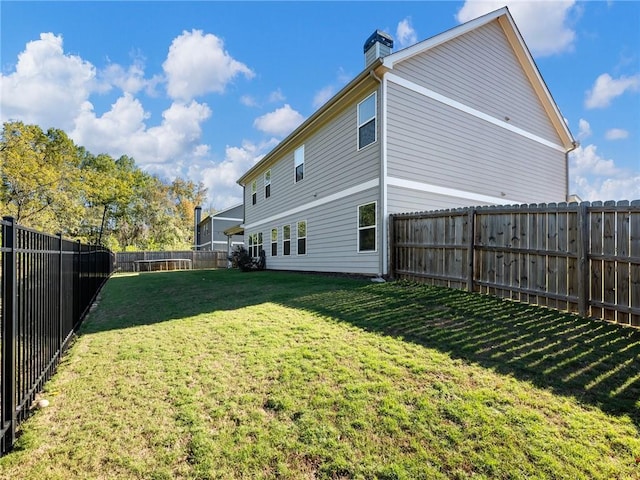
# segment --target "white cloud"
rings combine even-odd
[[[579,175],[586,175],[591,174],[605,176],[612,176],[618,174],[619,170],[615,166],[614,161],[610,159],[606,159],[599,155],[597,151],[597,146],[590,144],[586,146],[580,146],[570,153],[570,160],[569,167],[572,174]]]
[[[54,127],[68,130],[73,124],[73,120],[92,92],[100,90],[100,86],[96,79],[96,69],[92,64],[74,55],[65,54],[63,50],[63,38],[50,33],[42,33],[39,39],[27,43],[24,51],[19,54],[15,72],[8,75],[0,75],[1,89],[0,118],[2,122],[9,120],[20,120],[26,123],[40,124],[45,128]]]
[[[148,80],[144,76],[144,63],[138,59],[133,62],[127,69],[118,64],[110,64],[105,69],[100,72],[99,77],[109,85],[113,85],[119,88],[125,93],[135,94],[144,89],[146,93],[152,96],[157,96],[156,87],[163,80],[161,76],[157,75]]]
[[[640,74],[629,77],[623,76],[617,79],[612,78],[609,74],[605,73],[597,78],[592,89],[586,93],[585,107],[589,109],[608,107],[613,99],[623,94],[627,91],[636,91],[640,90]]]
[[[575,2],[574,0],[534,1],[504,0],[495,0],[479,1],[467,0],[456,16],[458,21],[465,22],[505,6],[507,5],[527,45],[535,56],[546,56],[560,53],[571,50],[576,36],[575,32],[570,26],[569,17]]]
[[[200,156],[207,147],[199,144],[201,133],[201,124],[210,117],[211,111],[207,105],[192,101],[188,104],[176,102],[163,112],[163,119],[160,125],[147,128],[144,121],[149,118],[139,100],[126,93],[112,105],[110,110],[101,116],[96,115],[90,103],[86,102],[82,111],[75,121],[75,127],[69,136],[92,152],[104,152],[116,157],[125,154],[133,157],[140,166],[144,168],[150,165],[184,161],[193,155]]]
[[[279,88],[269,94],[268,101],[268,102],[272,103],[276,103],[283,102],[286,98]]]
[[[406,47],[416,43],[417,39],[417,35],[411,23],[411,17],[407,17],[399,22],[397,26],[396,33],[396,39],[398,43],[400,48]]]
[[[202,165],[198,172],[191,171],[190,175],[198,178],[208,188],[208,201],[217,209],[223,209],[242,203],[242,188],[236,183],[238,179],[278,143],[278,139],[271,139],[263,144],[256,144],[246,141],[240,147],[234,146],[227,146],[225,150],[225,157],[222,162],[212,165]]]
[[[283,136],[288,134],[301,124],[304,118],[299,112],[291,108],[289,104],[285,104],[283,107],[279,108],[274,111],[261,116],[255,119],[254,125],[257,129],[270,135]]]
[[[248,107],[258,107],[258,103],[254,96],[248,95],[242,95],[240,98],[240,103]]]
[[[605,138],[608,140],[617,140],[624,139],[628,138],[629,134],[627,130],[615,128],[608,130],[605,134]]]
[[[167,78],[167,92],[171,98],[188,101],[198,96],[211,92],[222,93],[229,82],[239,75],[243,75],[247,78],[251,78],[255,75],[252,70],[244,64],[231,57],[224,49],[224,44],[222,40],[213,34],[205,34],[200,30],[194,30],[190,32],[186,31],[172,41],[166,61],[162,64]]]
[[[312,104],[315,109],[317,109],[326,103],[336,93],[336,89],[333,85],[329,85],[324,87],[315,94],[313,100]]]
[[[592,131],[590,125],[587,120],[581,119],[579,121],[579,131],[577,137],[578,139],[583,140],[591,136],[592,135]]]
[[[600,156],[595,145],[591,144],[585,147],[579,147],[569,154],[570,189],[569,193],[578,194],[583,200],[594,201],[619,200],[631,200],[640,199],[640,175],[636,172],[630,172],[617,168],[614,161]]]

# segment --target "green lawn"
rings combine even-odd
[[[239,478],[521,479],[542,478],[593,479],[640,479],[640,332],[547,310],[453,290],[397,283],[377,284],[362,280],[277,272],[189,271],[116,276],[107,283],[100,301],[45,392],[52,405],[36,413],[23,426],[16,450],[0,459],[0,477],[15,479],[108,479]]]

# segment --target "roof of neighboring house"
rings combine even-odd
[[[245,185],[247,178],[274,161],[278,154],[289,147],[298,137],[320,121],[332,111],[339,107],[342,100],[350,95],[355,89],[366,81],[382,74],[392,69],[395,64],[414,56],[425,52],[435,47],[483,26],[495,20],[499,22],[525,73],[549,118],[560,138],[563,146],[568,152],[576,148],[577,144],[539,71],[535,62],[507,7],[504,7],[453,28],[430,38],[376,60],[366,68],[342,89],[307,119],[242,176],[237,182],[241,185]]]
[[[243,203],[239,203],[239,204],[229,207],[223,210],[217,212],[210,216],[214,217],[225,217],[231,211],[240,207],[243,207]]]

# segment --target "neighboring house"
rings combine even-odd
[[[199,221],[199,207],[196,207],[196,211],[195,215],[197,224],[195,250],[208,250],[230,252],[230,248],[237,245],[244,245],[242,231],[237,234],[228,236],[224,232],[229,228],[234,226],[243,221],[243,205],[239,204],[206,217],[203,221]]]
[[[476,205],[567,201],[568,154],[576,145],[507,8],[503,8],[392,54],[392,38],[377,31],[365,43],[365,69],[237,181],[244,187],[244,239],[254,257],[264,248],[269,269],[344,272],[378,275],[388,274],[388,214]]]

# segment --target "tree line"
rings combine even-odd
[[[106,154],[95,155],[73,142],[64,131],[54,128],[44,131],[38,126],[13,121],[4,123],[0,140],[0,215],[13,216],[21,225],[52,233],[61,233],[66,238],[106,246],[115,251],[130,250],[160,250],[189,249],[193,243],[194,206],[204,204],[206,193],[204,186],[181,178],[168,182],[137,167],[133,158],[124,155],[116,159]]]

